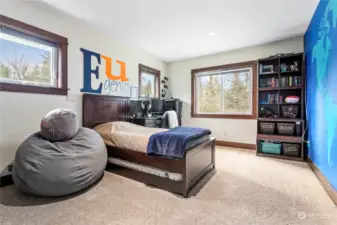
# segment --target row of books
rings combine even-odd
[[[291,86],[290,87],[294,86],[296,87],[301,86],[301,77],[299,76],[289,76],[287,77],[283,77],[280,79],[280,83],[281,87],[287,87]]]
[[[279,97],[279,93],[275,93],[277,94],[268,94],[267,102],[262,102],[265,103],[271,104],[275,104],[279,103],[280,98]]]
[[[284,103],[284,97],[283,95],[279,95],[279,93],[275,93],[277,94],[268,94],[268,96],[267,101],[262,101],[259,103],[264,104],[273,104]]]
[[[269,87],[275,88],[279,87],[279,79],[277,78],[272,77],[274,78],[261,78],[260,81],[260,88],[268,88],[266,87],[270,88]]]
[[[270,78],[261,78],[260,81],[260,88],[273,88],[284,87],[301,86],[301,77],[297,76],[286,76],[288,77],[275,78],[276,77]]]

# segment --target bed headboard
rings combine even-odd
[[[119,121],[124,121],[128,119],[129,115],[129,98],[125,97],[110,96],[98,95],[87,94],[83,94],[83,126],[85,127],[92,128],[100,124],[108,122]]]

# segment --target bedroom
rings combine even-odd
[[[154,124],[155,111],[163,111],[163,107],[152,101],[152,117],[138,118],[136,113],[144,113],[137,98],[147,91],[160,98],[164,89],[166,99],[173,97],[179,100],[181,113],[176,109],[180,125],[197,127],[209,129],[216,140],[216,147],[211,142],[205,151],[195,151],[202,155],[190,164],[187,159],[181,160],[162,159],[162,164],[155,160],[141,163],[154,166],[164,171],[163,176],[176,175],[185,182],[183,175],[200,163],[202,164],[189,181],[200,185],[200,189],[185,198],[180,197],[194,185],[178,186],[166,191],[174,182],[162,182],[164,178],[145,180],[145,175],[129,179],[127,174],[117,174],[115,167],[107,168],[102,179],[85,191],[70,196],[54,198],[36,197],[22,194],[15,185],[0,187],[0,224],[180,224],[184,223],[207,224],[290,224],[336,224],[336,177],[336,143],[334,127],[336,120],[332,113],[335,107],[336,91],[332,89],[334,83],[334,38],[323,40],[332,46],[328,52],[320,44],[320,23],[327,24],[326,31],[330,36],[335,34],[335,5],[333,0],[325,1],[310,0],[284,1],[280,4],[276,1],[216,1],[212,4],[192,1],[145,1],[141,4],[134,1],[98,1],[94,4],[90,1],[18,1],[2,0],[0,10],[1,26],[16,31],[21,23],[26,28],[32,26],[47,33],[56,34],[48,37],[57,41],[63,50],[53,63],[59,63],[60,79],[67,82],[54,83],[62,94],[38,93],[36,88],[29,93],[0,80],[0,100],[2,107],[0,114],[0,177],[3,184],[11,175],[12,163],[21,144],[34,133],[40,130],[41,119],[50,111],[59,108],[69,109],[75,114],[78,125],[91,128],[99,123],[118,119],[122,115],[129,118],[130,123],[148,125]],[[307,103],[301,111],[308,127],[304,140],[310,143],[300,142],[304,148],[305,163],[257,156],[256,149],[260,144],[257,140],[260,125],[258,119],[261,107],[258,75],[253,73],[260,63],[259,59],[286,53],[303,53],[307,59],[302,64],[306,71],[306,93],[294,91],[289,93],[305,94]],[[198,80],[192,75],[217,70],[229,70],[239,63],[244,63],[242,69],[250,74],[250,95],[246,95],[249,107],[248,112],[207,115],[198,112],[197,92]],[[0,60],[4,61],[0,71],[6,71],[7,63],[21,59],[10,49],[4,52],[5,46],[1,44]],[[217,170],[203,183],[192,179],[208,166]],[[149,73],[157,75],[152,77],[156,84],[145,91],[139,78]],[[95,103],[89,110],[91,117],[84,112],[86,95],[104,102],[101,106]],[[0,41],[18,34],[1,29]],[[323,61],[328,61],[326,65],[316,65],[311,59],[321,57]],[[152,157],[133,156],[139,161]],[[38,53],[39,67],[45,68]],[[244,13],[242,17],[232,18],[239,13]],[[86,126],[85,121],[96,123]],[[45,44],[52,50],[56,46]],[[119,100],[126,101],[125,108]],[[152,188],[144,183],[160,187]],[[316,85],[316,78],[322,82]],[[164,205],[160,210],[156,205]],[[34,60],[26,56],[27,61]]]

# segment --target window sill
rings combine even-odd
[[[59,88],[51,87],[46,87],[27,85],[18,84],[4,83],[0,83],[0,91],[3,92],[18,92],[23,93],[38,94],[57,95],[62,95],[66,96],[68,91],[68,89]]]
[[[193,114],[192,112],[191,117],[194,118],[209,118],[226,119],[248,119],[253,120],[257,119],[256,116],[257,115],[230,115],[214,114]]]

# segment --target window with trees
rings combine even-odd
[[[0,17],[0,91],[6,91],[63,95],[67,95],[67,48],[68,42],[66,38],[18,21],[1,15]]]
[[[255,61],[254,61],[240,63],[192,70],[192,117],[219,118],[227,118],[252,119],[256,117],[256,77],[257,65]]]
[[[140,97],[159,98],[160,84],[160,71],[150,67],[140,64],[139,65],[139,95]]]

